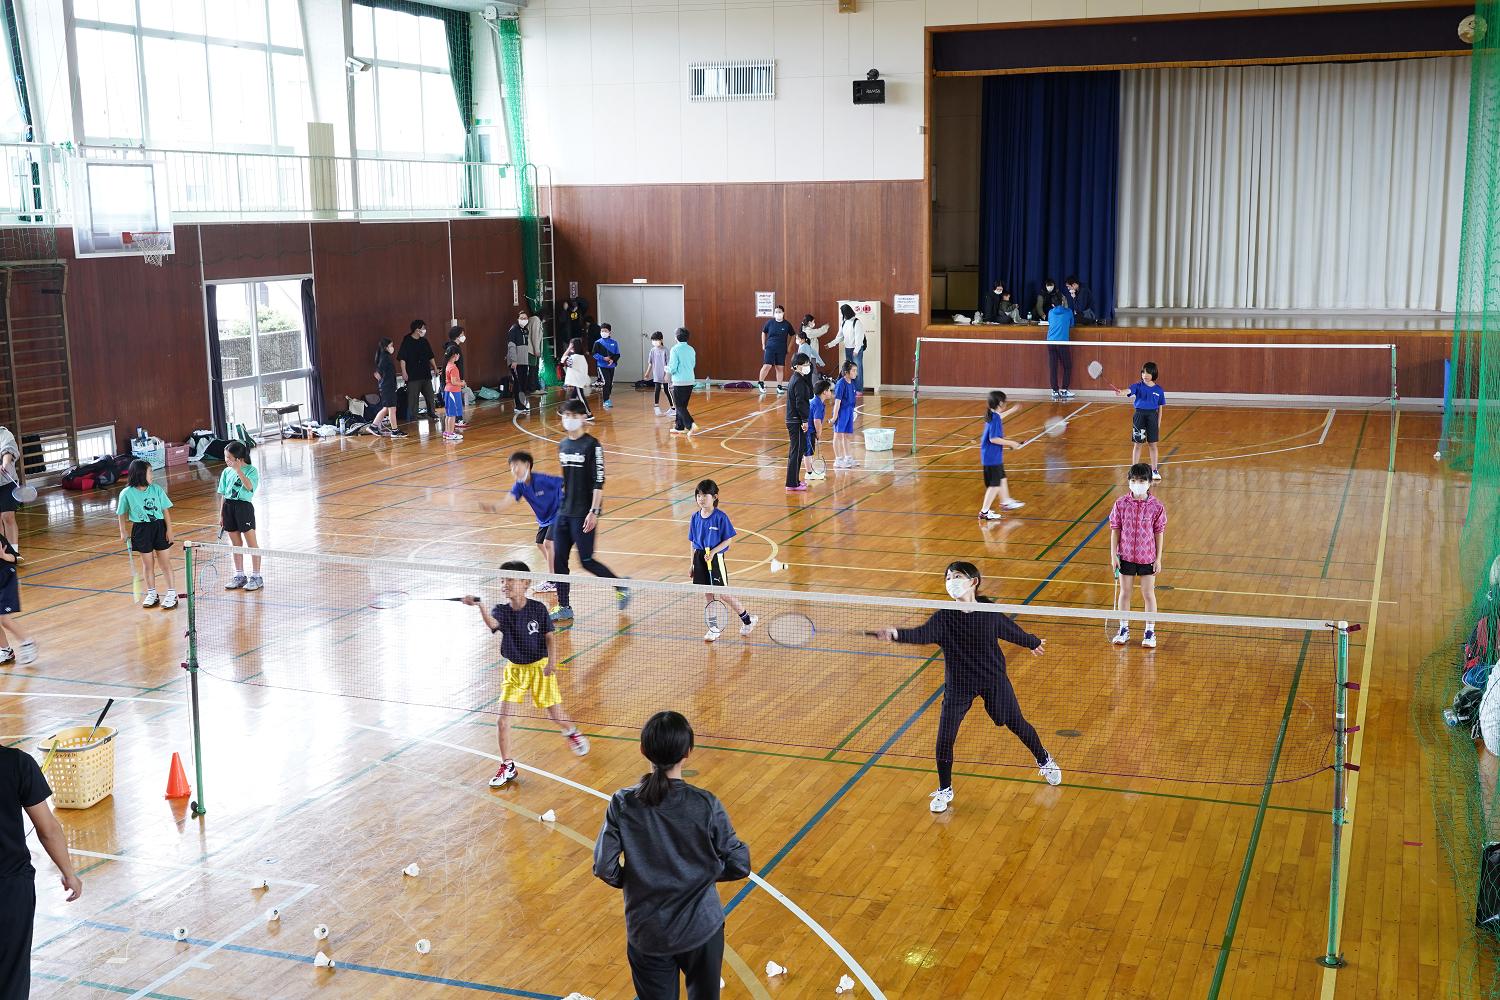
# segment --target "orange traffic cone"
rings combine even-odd
[[[178,752],[173,752],[165,799],[171,799],[187,797],[191,795],[191,790]]]

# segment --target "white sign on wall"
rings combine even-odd
[[[569,284],[569,299],[576,299],[578,295],[578,283],[572,280]]]
[[[513,279],[513,306],[519,306],[520,301],[519,286],[519,279]]]
[[[920,310],[919,304],[920,294],[902,295],[898,294],[894,296],[894,314],[918,314]]]
[[[775,301],[775,291],[768,292],[759,291],[755,293],[756,318],[768,318],[773,316]]]

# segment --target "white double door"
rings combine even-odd
[[[675,342],[675,331],[684,324],[684,285],[602,284],[597,286],[598,322],[610,324],[614,338],[620,345],[621,356],[615,378],[616,384],[631,383],[647,377],[647,359],[650,348],[650,336],[653,332],[662,331],[664,344],[669,349]]]

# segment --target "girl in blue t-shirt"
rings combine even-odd
[[[840,376],[834,387],[834,409],[832,418],[834,435],[835,468],[852,468],[857,466],[854,456],[854,443],[853,438],[855,410],[859,395],[857,383],[858,363],[852,360],[846,360],[841,365]]]
[[[698,510],[690,517],[689,540],[693,550],[691,581],[694,585],[723,587],[728,585],[725,554],[736,531],[726,514],[718,508],[719,486],[712,480],[705,479],[698,484],[694,495]],[[721,598],[742,620],[740,635],[749,637],[759,619],[749,613],[733,595],[726,593]],[[713,642],[723,633],[711,625],[703,640]],[[718,595],[705,593],[706,605],[712,603]]]
[[[1001,509],[1012,510],[1022,508],[1025,504],[1010,497],[1003,461],[1004,448],[1019,448],[1019,442],[1004,437],[1003,418],[1016,414],[1021,408],[1019,403],[1004,409],[1007,398],[1003,391],[995,390],[988,394],[988,412],[980,443],[980,455],[986,489],[979,518],[983,520],[1000,520],[1002,515],[991,509],[995,498],[999,497]]]

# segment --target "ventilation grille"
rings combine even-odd
[[[742,60],[693,63],[688,66],[691,101],[774,100],[774,60]]]

